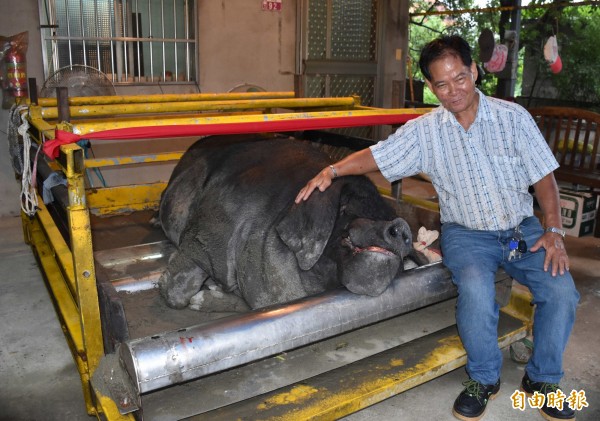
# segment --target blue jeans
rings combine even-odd
[[[486,231],[472,230],[454,223],[445,223],[442,228],[441,245],[444,263],[451,272],[459,293],[456,308],[456,320],[460,337],[467,354],[466,371],[472,379],[484,384],[494,384],[499,380],[503,356],[498,346],[498,329],[499,307],[495,300],[495,274],[500,266],[512,277],[530,289],[536,306],[533,325],[534,347],[533,354],[526,367],[527,372],[532,381],[558,383],[563,375],[562,356],[575,320],[576,307],[579,300],[579,296],[570,273],[554,277],[543,269],[545,250],[541,249],[534,253],[528,251],[520,258],[508,261],[509,243],[514,234],[514,230],[500,231]],[[529,249],[544,232],[537,217],[528,217],[519,226]]]

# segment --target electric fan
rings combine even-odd
[[[68,88],[68,93],[69,97],[104,96],[116,95],[115,89],[110,79],[102,72],[92,67],[84,65],[71,65],[59,69],[46,79],[43,86],[40,91],[40,97],[56,97],[56,87],[63,87]]]

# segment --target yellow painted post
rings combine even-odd
[[[86,201],[84,179],[84,159],[83,150],[75,144],[61,146],[59,160],[66,172],[69,203],[67,211],[76,286],[76,300],[78,305],[83,341],[84,355],[81,355],[82,360],[86,362],[89,371],[86,376],[82,375],[82,379],[88,379],[83,385],[86,398],[91,395],[91,387],[89,379],[97,367],[104,353],[93,255],[90,220]],[[86,402],[89,409],[93,402]]]

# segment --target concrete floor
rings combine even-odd
[[[35,260],[28,246],[23,243],[19,217],[6,217],[0,219],[0,230],[3,239],[0,249],[0,421],[38,420],[42,421],[65,420],[92,420],[86,413],[79,377]],[[591,237],[575,238],[567,237],[567,245],[571,258],[571,269],[582,297],[574,331],[565,354],[565,377],[562,383],[563,391],[584,391],[589,405],[578,414],[577,420],[600,420],[600,292],[600,239]],[[462,368],[345,418],[350,421],[371,420],[452,420],[451,407],[466,377]],[[512,362],[505,351],[501,393],[489,406],[485,419],[489,421],[522,420],[542,420],[536,409],[527,408],[524,412],[511,408],[510,395],[518,389],[524,366]]]

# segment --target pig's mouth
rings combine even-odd
[[[384,247],[378,245],[356,246],[349,238],[343,238],[342,243],[343,253],[347,253],[346,255],[338,265],[338,274],[341,284],[353,293],[363,295],[375,296],[379,295],[390,285],[402,263],[400,256]]]
[[[397,254],[389,250],[379,246],[374,246],[374,245],[363,247],[358,246],[354,244],[347,236],[342,239],[342,245],[347,248],[348,248],[352,251],[353,255],[356,255],[363,252],[373,252],[383,254],[392,257],[397,257]]]

